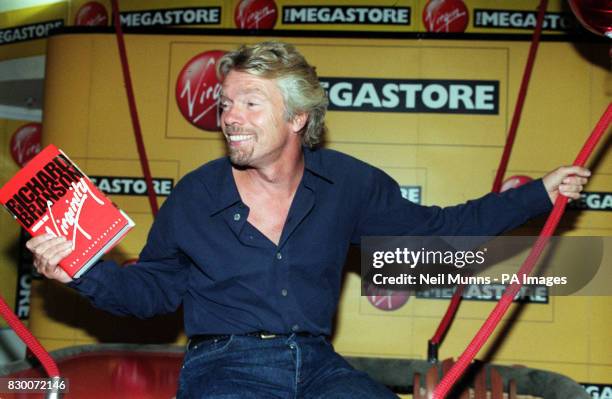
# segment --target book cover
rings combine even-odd
[[[0,202],[19,223],[33,236],[41,235],[47,233],[57,237],[62,236],[73,243],[73,252],[60,262],[60,266],[73,278],[78,278],[105,253],[117,244],[124,235],[134,226],[134,222],[102,193],[97,188],[92,182],[63,152],[53,145],[49,145],[33,158],[0,189]]]

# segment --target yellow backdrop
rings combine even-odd
[[[420,203],[450,205],[481,195],[489,191],[512,113],[529,43],[516,41],[436,40],[371,40],[316,38],[287,38],[305,54],[323,79],[338,78],[356,83],[384,79],[390,83],[408,80],[428,81],[497,82],[496,114],[409,112],[385,112],[330,110],[327,146],[355,156],[387,171],[403,186],[420,186]],[[114,36],[106,34],[66,34],[49,39],[45,89],[44,142],[57,144],[90,176],[141,176]],[[536,178],[557,165],[570,163],[612,96],[609,71],[591,60],[607,61],[606,45],[545,42],[541,46],[508,175],[525,174]],[[262,38],[194,35],[133,35],[126,38],[135,92],[153,177],[177,180],[192,169],[225,153],[221,135],[193,127],[180,113],[175,94],[177,76],[186,62],[199,53],[212,50],[228,50]],[[499,329],[504,339],[491,355],[494,362],[523,365],[560,372],[582,382],[612,383],[611,297],[551,297],[549,304],[534,304],[510,310],[517,318],[511,330]],[[446,301],[410,298],[406,304],[393,312],[376,309],[360,292],[359,275],[347,272],[334,339],[335,347],[343,354],[385,357],[424,358],[427,343],[446,307]],[[33,292],[30,327],[49,349],[110,339],[184,341],[178,316],[150,322],[131,322],[101,314],[68,290],[53,283],[39,282]],[[110,196],[138,225],[110,256],[121,262],[136,257],[143,245],[151,220],[146,196]],[[440,358],[459,355],[493,306],[492,302],[464,302],[443,346]],[[561,227],[566,235],[612,235],[612,213],[586,210]],[[612,156],[601,153],[587,191],[605,191],[612,187]],[[377,104],[364,93],[365,103]],[[350,268],[358,270],[352,257]],[[480,355],[492,350],[489,344]],[[359,93],[352,93],[354,103]]]

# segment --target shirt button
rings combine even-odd
[[[282,255],[279,251],[276,255],[276,257],[279,261],[280,260],[282,259]]]
[[[296,324],[292,326],[292,330],[293,332],[297,332],[299,329],[299,325]]]
[[[233,219],[236,221],[239,221],[241,217],[242,216],[238,213],[236,213],[233,215]]]
[[[282,296],[287,296],[288,294],[288,293],[287,289],[282,289],[281,292]]]

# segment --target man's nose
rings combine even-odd
[[[231,104],[226,106],[221,115],[223,121],[225,125],[241,124],[243,121],[243,117],[242,113],[239,108],[236,104]]]

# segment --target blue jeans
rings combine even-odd
[[[335,352],[331,344],[323,337],[304,337],[295,335],[265,339],[256,337],[235,335],[218,341],[205,341],[187,351],[180,376],[177,399],[248,399],[252,398],[307,399],[357,399],[398,398],[392,392],[382,385],[372,380],[368,375],[353,368],[339,355]]]

